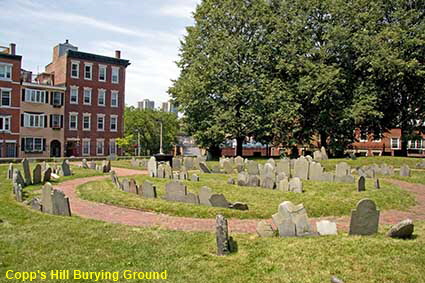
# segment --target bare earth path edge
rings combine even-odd
[[[93,219],[107,222],[132,226],[155,227],[172,230],[197,231],[215,231],[215,219],[206,219],[174,216],[152,212],[148,212],[134,209],[99,203],[80,199],[77,194],[76,189],[79,185],[92,181],[100,180],[105,178],[105,176],[96,176],[92,177],[70,180],[60,184],[55,188],[61,190],[69,197],[72,213],[83,218]],[[415,184],[392,179],[385,180],[404,189],[413,194],[416,199],[417,204],[408,211],[401,211],[393,210],[381,211],[380,220],[380,224],[394,224],[407,218],[414,220],[425,220],[425,185]],[[238,233],[255,233],[256,224],[261,220],[257,219],[229,219],[229,228],[231,232]],[[350,217],[344,216],[342,217],[332,217],[310,218],[313,228],[315,222],[325,219],[337,222],[339,230],[348,231]],[[125,176],[141,174],[146,174],[146,171],[121,168],[112,168],[120,176]]]

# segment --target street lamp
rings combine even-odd
[[[159,120],[160,126],[160,150],[159,154],[163,155],[164,154],[163,151],[162,140],[163,136],[162,138],[163,132],[163,124],[161,120]]]

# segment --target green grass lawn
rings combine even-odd
[[[232,235],[238,243],[239,251],[229,256],[223,257],[216,256],[215,237],[214,233],[198,232],[168,231],[159,229],[123,226],[75,217],[65,217],[43,214],[29,209],[13,200],[10,181],[4,179],[6,167],[0,166],[0,217],[3,221],[0,225],[0,282],[14,282],[18,280],[7,280],[5,276],[7,271],[32,271],[69,270],[119,272],[119,282],[141,282],[137,280],[127,280],[122,277],[125,270],[162,272],[167,269],[168,282],[224,282],[277,282],[306,283],[329,282],[331,275],[335,275],[347,282],[368,283],[373,282],[416,283],[425,282],[425,274],[423,270],[425,263],[425,222],[415,222],[415,240],[398,240],[385,237],[388,226],[381,226],[378,235],[366,237],[352,236],[342,233],[337,236],[302,238],[259,238],[255,235],[239,234]],[[31,282],[94,282],[94,280],[43,280],[37,279]]]
[[[198,193],[201,186],[208,186],[216,193],[223,193],[230,202],[242,201],[248,204],[249,210],[243,211],[174,202],[159,199],[149,199],[140,197],[136,195],[120,191],[114,187],[109,179],[87,183],[80,186],[78,191],[81,198],[93,201],[164,213],[172,215],[205,218],[213,218],[217,213],[221,213],[227,217],[236,218],[270,218],[277,210],[278,205],[285,200],[289,200],[297,204],[303,202],[310,217],[348,215],[361,198],[372,198],[381,210],[390,209],[406,210],[415,203],[414,199],[405,191],[395,186],[381,182],[382,189],[378,190],[373,188],[373,181],[369,178],[366,183],[368,189],[364,192],[356,192],[356,184],[332,183],[323,182],[303,181],[305,193],[284,192],[256,187],[243,187],[227,184],[228,175],[220,174],[200,174],[200,182],[184,181],[190,192]],[[139,175],[134,177],[139,185],[145,180],[150,180],[156,185],[159,198],[165,194],[165,186],[170,180]]]
[[[121,160],[115,160],[111,161],[111,166],[114,167],[124,168],[131,169],[140,169],[138,170],[146,169],[146,167],[135,167],[131,165],[131,159],[125,159]],[[143,158],[137,158],[140,159],[145,159]]]

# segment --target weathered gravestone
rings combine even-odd
[[[275,187],[275,181],[274,177],[268,176],[267,175],[260,178],[260,186],[264,188],[270,189],[274,189]]]
[[[322,146],[320,152],[321,150],[321,154],[322,160],[328,160],[328,156],[325,148]]]
[[[226,174],[232,174],[233,172],[233,167],[230,161],[230,160],[227,159],[223,161],[223,165],[224,171]]]
[[[408,165],[404,165],[400,167],[400,176],[406,177],[410,177],[410,169]]]
[[[21,185],[19,184],[14,184],[14,188],[13,188],[15,195],[15,197],[16,201],[21,202],[23,201],[23,190]]]
[[[173,178],[172,177],[172,167],[170,166],[168,162],[164,164],[164,178],[169,179]]]
[[[21,161],[24,173],[25,183],[27,185],[31,185],[32,183],[30,169],[29,161],[25,158]]]
[[[181,159],[179,158],[173,158],[172,161],[172,168],[176,170],[180,170],[181,168]]]
[[[193,169],[194,165],[193,167],[194,162],[193,164],[193,158],[191,157],[184,157],[183,162],[184,166],[189,170]]]
[[[213,194],[211,189],[205,186],[202,186],[199,193],[199,200],[201,205],[211,206],[210,198],[212,194]]]
[[[153,184],[152,182],[148,181],[144,181],[143,186],[142,184],[142,189],[139,188],[139,194],[141,193],[142,196],[148,198],[157,198],[157,193],[156,188]]]
[[[249,176],[247,172],[242,172],[238,174],[237,185],[240,186],[247,186],[249,181]]]
[[[357,191],[359,192],[364,191],[366,190],[365,183],[365,178],[364,176],[360,176],[359,180],[358,181]]]
[[[323,172],[322,176],[321,177],[320,181],[329,182],[334,182],[335,180],[335,175],[329,172]]]
[[[102,169],[103,173],[109,173],[111,169],[111,160],[104,160],[102,163]]]
[[[271,224],[270,224],[265,221],[261,221],[257,223],[256,227],[256,231],[259,237],[274,237],[275,235],[275,233]]]
[[[285,158],[283,159],[282,159],[277,162],[276,171],[278,173],[285,173],[285,175],[289,177],[291,176],[291,172],[290,167],[291,169],[290,160],[286,158]]]
[[[213,166],[211,171],[213,172],[211,173],[218,173],[218,174],[222,173],[219,166],[217,165],[215,165]]]
[[[159,164],[157,169],[157,173],[156,177],[161,178],[165,178],[165,165],[163,164]]]
[[[336,165],[336,177],[340,177],[348,175],[351,173],[351,167],[345,162],[341,162]]]
[[[94,162],[93,160],[89,162],[89,168],[95,170],[96,169],[96,165],[95,160]]]
[[[232,252],[236,251],[236,244],[233,240],[232,237],[229,237],[228,232],[228,225],[227,221],[225,217],[221,215],[217,215],[216,218],[216,237],[217,251],[217,255],[221,256],[226,255]]]
[[[234,160],[235,165],[242,165],[243,167],[244,163],[244,159],[240,156],[237,156]]]
[[[259,173],[258,163],[254,161],[250,160],[249,160],[247,164],[247,171],[249,175],[258,175]]]
[[[173,172],[173,178],[171,179],[175,180],[179,180],[180,178],[179,172]]]
[[[85,169],[88,169],[89,167],[88,162],[87,164],[87,159],[84,158],[82,161],[81,167]]]
[[[195,174],[192,174],[191,179],[192,180],[190,181],[199,182],[199,176]]]
[[[317,232],[320,234],[318,235],[337,235],[337,226],[335,222],[333,222],[326,220],[322,220],[317,222],[316,223]]]
[[[289,182],[288,178],[284,178],[284,179],[279,181],[277,184],[277,189],[285,192],[289,191]]]
[[[212,194],[209,199],[209,201],[211,204],[211,206],[216,207],[229,208],[229,202],[228,202],[223,194]]]
[[[379,210],[376,209],[376,205],[372,200],[368,199],[363,199],[358,202],[356,210],[352,210],[351,215],[349,233],[351,235],[371,235],[377,233],[378,229],[379,221]]]
[[[120,183],[115,171],[112,171],[110,172],[111,180],[113,184],[116,188],[120,188]]]
[[[53,190],[52,199],[52,213],[56,215],[71,216],[71,212],[69,200],[62,191],[57,190]]]
[[[387,236],[394,238],[403,238],[401,239],[411,238],[414,231],[414,225],[412,220],[411,219],[407,219],[402,221],[391,227],[391,229],[387,232]]]
[[[136,194],[140,193],[138,191],[138,187],[136,182],[132,177],[129,182],[129,192],[132,193]]]
[[[123,191],[126,192],[130,192],[130,183],[128,179],[124,178],[121,182],[121,186]]]
[[[335,176],[334,179],[335,182],[352,183],[356,182],[355,181],[355,177],[352,175],[344,175],[342,176]]]
[[[210,170],[205,162],[201,162],[199,163],[200,169],[203,173],[211,173],[211,170]]]
[[[313,162],[311,163],[310,164],[309,175],[309,179],[315,181],[321,181],[322,179],[323,172],[323,168],[321,164],[317,162]]]
[[[41,165],[39,164],[37,164],[33,170],[33,184],[37,184],[41,183],[42,175],[41,169]]]
[[[288,187],[290,192],[302,193],[303,191],[303,185],[301,179],[297,177],[293,177],[289,182]]]
[[[12,180],[13,184],[17,184],[23,186],[21,187],[25,187],[25,182],[20,172],[16,167],[13,172]]]
[[[301,156],[295,161],[294,168],[294,177],[298,177],[304,180],[307,180],[309,175],[309,163],[307,159],[303,156]]]
[[[45,213],[53,214],[52,194],[52,185],[48,182],[44,184],[44,185],[42,188],[42,196],[41,200],[42,202],[42,211]]]
[[[39,198],[34,198],[30,200],[29,205],[32,209],[39,211],[40,211],[44,210],[42,208],[42,204]]]
[[[321,161],[322,159],[322,155],[320,151],[318,150],[317,150],[313,152],[313,159],[316,161]]]
[[[52,170],[51,168],[48,168],[44,171],[43,176],[43,183],[49,182],[51,178]]]
[[[178,179],[182,180],[186,180],[188,179],[188,175],[187,171],[184,170],[180,172],[180,178]]]
[[[8,171],[7,174],[7,178],[9,179],[13,179],[13,169],[14,171],[13,163],[9,163]]]
[[[300,236],[311,235],[312,231],[309,223],[307,213],[303,205],[304,204],[295,205],[289,201],[285,201],[279,205],[277,213],[272,216],[273,221],[278,228],[280,237],[287,237]]]
[[[72,174],[70,169],[69,162],[67,160],[63,160],[62,165],[61,163],[62,172],[63,176],[71,176],[71,174]]]
[[[260,185],[260,178],[256,175],[249,175],[248,178],[248,182],[247,186],[256,187]]]
[[[185,185],[180,182],[176,181],[172,181],[172,182],[166,184],[165,189],[166,189],[166,193],[164,197],[164,199],[171,201],[182,202],[197,204],[199,204],[199,197],[193,193],[187,192],[187,189]]]
[[[377,177],[374,181],[374,186],[376,189],[380,189],[380,182],[378,178]]]
[[[147,166],[148,168],[148,172],[150,177],[157,177],[157,163],[155,157],[151,157],[148,162]]]

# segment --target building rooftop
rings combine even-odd
[[[129,60],[122,59],[111,57],[105,56],[89,53],[79,51],[69,50],[68,49],[67,53],[70,58],[81,59],[96,61],[105,63],[118,65],[122,65],[126,67],[130,65]]]

